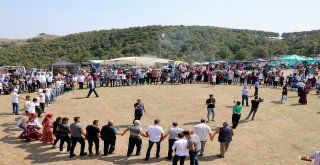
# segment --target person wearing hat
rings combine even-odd
[[[218,134],[219,134],[218,138],[218,142],[220,142],[220,154],[218,156],[222,158],[224,158],[224,156],[229,147],[231,141],[234,134],[233,135],[233,130],[229,127],[227,122],[224,122],[222,127],[216,129],[215,132],[212,137],[211,140],[212,141],[215,135]]]

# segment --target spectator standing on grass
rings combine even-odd
[[[159,118],[154,121],[154,124],[149,126],[147,129],[146,134],[149,138],[149,143],[147,151],[145,160],[148,161],[150,157],[150,153],[152,148],[154,144],[155,142],[157,146],[156,154],[156,158],[159,158],[160,156],[160,147],[161,139],[163,139],[164,132],[162,128],[162,127],[159,126],[160,122]]]
[[[85,151],[84,153],[85,145],[85,141],[83,137],[81,135],[86,136],[86,134],[83,129],[82,125],[80,123],[80,117],[76,117],[75,116],[74,121],[75,122],[70,125],[71,135],[71,143],[72,141],[70,152],[70,158],[71,158],[77,155],[73,153],[77,143],[79,142],[81,146],[80,152],[80,156],[84,156],[88,154]]]
[[[180,165],[184,165],[184,160],[185,162],[186,157],[188,154],[188,148],[187,150],[188,145],[188,141],[183,138],[184,136],[184,134],[183,133],[179,133],[178,136],[179,139],[175,141],[173,145],[170,149],[173,150],[175,150],[175,154],[173,160],[173,165],[177,165],[177,162],[180,161]]]
[[[240,101],[237,101],[235,106],[233,108],[232,121],[233,127],[232,125],[233,130],[234,128],[235,130],[238,125],[239,121],[241,117],[242,107]]]
[[[201,123],[196,125],[192,128],[192,132],[196,134],[199,138],[201,142],[201,148],[199,156],[203,156],[204,154],[205,147],[207,140],[208,134],[211,139],[212,134],[211,129],[208,125],[205,124],[206,120],[205,119],[201,119]]]
[[[224,158],[224,156],[229,147],[230,144],[232,140],[233,135],[233,131],[232,129],[228,127],[228,123],[226,122],[224,122],[222,127],[216,129],[211,140],[213,140],[213,137],[217,134],[219,134],[218,138],[218,142],[220,142],[220,154],[218,156],[222,158]]]
[[[260,83],[258,79],[256,82],[255,80],[255,85],[254,83],[255,89],[254,96],[258,96],[258,91],[260,87]]]
[[[129,143],[128,146],[127,157],[129,157],[132,155],[135,145],[136,147],[136,154],[134,155],[138,156],[142,154],[141,153],[142,141],[141,136],[146,137],[147,137],[143,132],[142,134],[142,129],[140,125],[140,121],[139,120],[135,120],[134,123],[134,125],[129,126],[121,135],[121,136],[125,135],[127,131],[130,131]]]
[[[23,99],[24,100],[23,98],[19,97],[20,96],[16,93],[18,93],[18,89],[14,89],[12,93],[11,94],[12,105],[13,109],[12,107],[13,111],[13,114],[18,115],[19,115],[19,99]]]
[[[187,140],[187,148],[189,151],[190,161],[190,165],[199,165],[198,154],[200,152],[201,148],[201,143],[198,135],[194,134],[192,134],[188,131],[183,131],[183,133]]]
[[[100,155],[99,146],[100,129],[98,126],[99,121],[98,120],[94,120],[93,123],[93,125],[88,125],[86,128],[86,138],[88,142],[89,157],[90,156],[94,155],[93,154],[92,150],[93,144],[94,142],[95,146],[95,152],[96,150],[95,154],[98,155]]]
[[[207,110],[207,120],[208,118],[207,122],[216,121],[214,120],[215,116],[215,105],[216,101],[212,94],[210,94],[208,99],[206,100]],[[210,118],[211,115],[211,120]]]
[[[242,89],[242,106],[244,106],[244,101],[246,101],[246,106],[249,106],[248,103],[249,91],[250,90],[246,88],[248,87],[244,86]]]
[[[172,147],[175,141],[179,139],[178,134],[181,133],[182,133],[183,129],[178,127],[178,123],[177,122],[173,122],[172,125],[173,126],[169,129],[167,131],[164,136],[162,140],[166,138],[168,135],[169,137],[168,143],[169,145],[168,150],[168,154],[167,159],[170,160],[172,159],[172,154],[173,152]]]

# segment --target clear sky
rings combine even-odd
[[[33,37],[43,32],[50,34],[64,35],[78,32],[116,28],[122,28],[135,26],[158,25],[206,25],[224,27],[247,29],[262,30],[278,32],[289,32],[320,29],[320,0],[0,0],[0,38],[28,38]]]

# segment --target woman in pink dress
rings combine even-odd
[[[54,140],[53,129],[53,123],[52,119],[53,115],[54,114],[48,113],[44,119],[42,123],[43,127],[43,129],[41,141],[44,143],[48,143],[53,144]]]

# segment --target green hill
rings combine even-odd
[[[84,62],[90,59],[108,59],[126,56],[142,56],[146,55],[155,56],[177,60],[185,60],[186,62],[237,59],[242,60],[257,57],[264,58],[278,54],[286,54],[292,52],[299,54],[307,48],[308,44],[297,47],[296,41],[288,38],[281,40],[268,38],[271,37],[279,37],[279,33],[259,31],[232,29],[207,26],[147,26],[145,27],[136,27],[124,29],[116,29],[86,32],[69,35],[50,40],[43,40],[22,45],[5,47],[0,49],[0,65],[24,65],[28,67],[42,67],[55,61],[62,60],[69,60],[75,62]],[[310,39],[302,37],[304,43]]]

